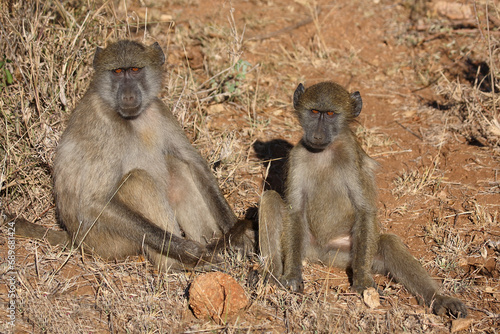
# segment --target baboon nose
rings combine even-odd
[[[123,102],[129,104],[134,102],[135,98],[133,95],[123,95],[122,100],[123,98]]]
[[[140,100],[138,96],[136,94],[132,93],[126,93],[121,96],[121,107],[124,108],[135,108],[140,104]]]

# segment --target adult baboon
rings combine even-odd
[[[75,109],[57,148],[53,170],[56,207],[59,218],[66,231],[48,230],[19,218],[16,223],[16,233],[24,236],[39,237],[46,235],[49,242],[56,244],[66,242],[84,246],[105,258],[117,259],[143,252],[160,269],[193,267],[201,263],[211,263],[219,261],[215,253],[235,234],[244,230],[244,226],[237,224],[237,219],[221,192],[211,171],[202,157],[192,146],[173,115],[157,96],[161,88],[165,56],[158,43],[149,46],[123,39],[103,49],[97,48],[93,63],[95,73],[87,92]],[[241,233],[241,238],[235,242],[242,241],[247,236]]]

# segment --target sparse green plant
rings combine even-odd
[[[216,78],[212,79],[210,84],[217,102],[221,102],[223,98],[224,99],[228,99],[229,101],[233,101],[241,96],[242,92],[242,89],[246,83],[247,75],[252,66],[249,62],[245,60],[239,59],[226,75],[222,77],[222,81],[218,82]]]
[[[447,258],[442,256],[437,256],[435,260],[434,260],[438,267],[442,270],[446,272],[447,272],[451,271],[457,267],[456,263],[451,261]]]
[[[7,67],[7,64],[12,62],[12,60],[6,58],[5,54],[0,62],[0,90],[2,90],[8,85],[12,84],[14,81],[13,77],[11,73]]]

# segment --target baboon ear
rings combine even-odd
[[[300,98],[305,91],[305,89],[302,83],[299,83],[299,84],[294,93],[293,100],[293,105],[295,109],[298,109],[298,105]]]
[[[97,47],[94,55],[93,64],[94,69],[96,69],[98,55],[103,51],[103,49],[99,47]]]
[[[160,59],[160,64],[163,65],[165,61],[165,56],[163,51],[161,47],[157,41],[150,46],[158,51],[159,61]]]
[[[361,96],[359,92],[360,91],[355,91],[350,95],[353,102],[354,112],[354,117],[357,117],[360,113],[362,109],[362,105],[363,105]]]

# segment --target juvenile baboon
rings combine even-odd
[[[268,260],[268,271],[286,287],[299,292],[303,290],[302,263],[303,258],[333,266],[352,269],[353,288],[359,292],[375,285],[371,272],[391,275],[419,299],[432,307],[437,314],[448,312],[455,316],[465,317],[468,313],[465,305],[458,299],[439,294],[437,285],[395,234],[380,234],[376,216],[376,188],[374,176],[375,163],[361,148],[348,123],[361,113],[362,101],[359,92],[349,93],[337,83],[325,82],[311,86],[306,91],[301,83],[294,93],[293,104],[304,131],[303,138],[290,152],[284,202],[275,190],[263,193],[259,210],[259,241],[261,253]]]
[[[158,269],[193,267],[201,263],[219,261],[214,251],[223,247],[228,240],[220,237],[231,237],[233,232],[243,229],[218,187],[217,183],[206,162],[192,146],[173,115],[157,96],[161,87],[165,56],[158,42],[148,47],[133,41],[123,40],[110,45],[106,49],[97,48],[93,62],[95,73],[87,92],[75,109],[62,136],[56,152],[53,171],[56,206],[59,219],[66,231],[48,230],[19,218],[16,223],[16,234],[38,238],[45,235],[51,244],[70,243],[83,246],[104,258],[117,259],[144,252]]]

